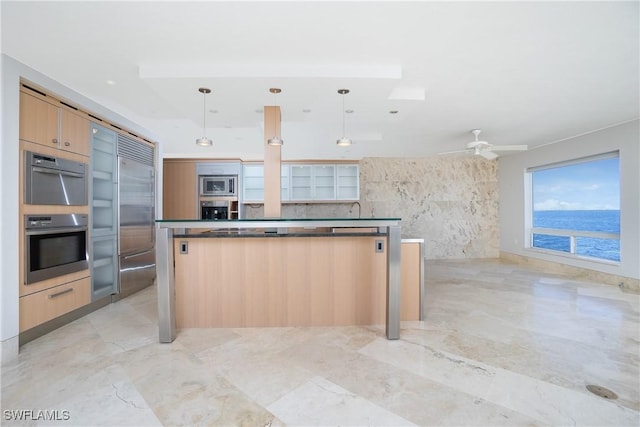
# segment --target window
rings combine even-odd
[[[542,250],[559,252],[578,257],[587,257],[612,261],[620,261],[620,189],[619,156],[618,151],[597,156],[533,168],[529,168],[532,200],[530,214],[530,247]]]

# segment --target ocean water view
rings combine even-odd
[[[542,210],[533,212],[533,227],[544,228],[612,233],[620,233],[620,210]],[[576,237],[576,254],[591,257],[615,261],[620,261],[620,242],[616,239],[606,239],[586,237]],[[570,237],[539,234],[534,234],[533,247],[555,250],[570,253]]]

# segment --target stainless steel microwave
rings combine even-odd
[[[209,176],[205,175],[200,177],[200,196],[237,196],[237,175],[213,176]]]

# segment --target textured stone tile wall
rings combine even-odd
[[[399,158],[365,158],[360,163],[360,199],[362,206],[362,216],[402,218],[402,238],[422,238],[425,242],[425,256],[429,259],[468,258],[491,258],[499,256],[499,246],[497,162],[486,160],[478,156],[435,156],[424,158],[409,159]]]
[[[498,199],[497,162],[486,160],[478,156],[435,156],[424,158],[409,159],[397,158],[365,158],[360,163],[360,200],[362,217],[402,217],[402,238],[422,238],[425,242],[425,257],[429,259],[480,258],[494,258],[499,256]],[[349,204],[336,203],[310,204],[282,204],[282,218],[358,218],[358,208]],[[245,205],[245,218],[263,218],[263,205]]]

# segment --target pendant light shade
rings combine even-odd
[[[267,144],[269,145],[276,146],[282,146],[285,142],[278,136],[276,131],[277,127],[277,114],[274,114],[274,136],[273,136],[267,140]],[[278,106],[277,105],[276,101],[275,103],[276,95],[281,92],[281,89],[277,88],[270,88],[269,91],[274,94],[274,106]]]
[[[200,146],[208,147],[213,145],[213,141],[205,136],[206,134],[206,95],[212,92],[209,88],[199,88],[198,91],[203,94],[203,136],[196,139],[196,144]]]
[[[352,145],[352,139],[345,137],[345,115],[344,100],[344,96],[350,92],[348,89],[341,89],[337,92],[342,95],[342,137],[337,140],[336,143],[339,146],[343,147]]]

